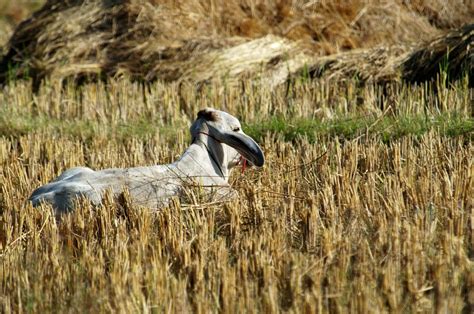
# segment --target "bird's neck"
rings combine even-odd
[[[224,152],[221,144],[211,143],[208,138],[195,139],[195,140],[175,164],[179,171],[182,172],[191,177],[200,177],[209,184],[217,183],[222,184],[223,182],[227,183],[230,172],[226,165]]]

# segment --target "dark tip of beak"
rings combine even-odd
[[[252,164],[258,167],[262,167],[264,165],[265,161],[263,153],[261,150],[259,150],[254,153],[254,155],[255,159],[250,161]]]

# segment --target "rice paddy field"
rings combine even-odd
[[[0,90],[0,308],[3,313],[41,312],[102,313],[117,312],[172,313],[201,312],[380,313],[387,312],[472,313],[474,309],[474,146],[473,93],[466,80],[446,87],[442,78],[436,83],[421,85],[359,86],[358,82],[331,82],[298,80],[290,84],[271,89],[249,79],[234,87],[221,83],[198,88],[192,85],[156,82],[147,86],[124,79],[81,85],[44,83],[34,95],[29,81],[12,81]],[[155,211],[105,199],[103,207],[92,207],[84,201],[76,210],[57,221],[50,206],[34,208],[26,201],[33,190],[68,168],[81,165],[95,169],[163,164],[175,161],[191,142],[188,129],[198,110],[208,106],[224,110],[241,118],[245,132],[260,142],[267,159],[262,169],[234,170],[230,183],[239,193],[239,198],[226,203],[203,204],[198,198]]]

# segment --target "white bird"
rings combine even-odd
[[[240,121],[228,113],[210,108],[200,110],[190,129],[193,143],[188,147],[179,160],[171,164],[119,169],[107,169],[96,171],[86,167],[78,167],[67,170],[53,181],[35,190],[29,199],[35,207],[43,202],[50,203],[58,214],[72,210],[77,199],[83,197],[89,199],[94,206],[101,204],[106,191],[110,191],[114,197],[119,197],[127,189],[132,204],[154,208],[159,208],[167,205],[172,197],[178,197],[184,200],[189,193],[188,188],[197,186],[213,201],[225,200],[234,197],[237,193],[228,183],[230,172],[232,168],[247,161],[256,166],[261,167],[264,163],[264,156],[262,150],[256,142],[242,131]]]

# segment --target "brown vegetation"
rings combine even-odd
[[[321,109],[348,117],[355,114],[374,115],[380,119],[391,114],[397,121],[408,115],[423,115],[428,120],[439,113],[469,117],[471,104],[465,85],[447,89],[441,86],[438,95],[429,94],[430,87],[405,87],[393,93],[391,106],[381,112],[376,88],[368,86],[359,90],[349,84],[345,90],[324,84],[297,84],[289,91],[285,88],[254,87],[254,83],[246,80],[239,89],[219,85],[198,91],[193,87],[155,83],[148,89],[125,80],[111,80],[106,87],[101,82],[76,88],[72,85],[64,88],[45,85],[34,95],[26,83],[11,84],[0,93],[0,104],[8,104],[8,123],[20,115],[47,120],[40,130],[17,132],[8,137],[0,137],[0,281],[0,305],[3,312],[190,312],[273,312],[289,310],[293,312],[472,312],[474,284],[473,267],[473,163],[474,147],[468,136],[445,137],[436,128],[418,136],[411,135],[383,143],[371,126],[352,140],[316,134],[314,145],[304,138],[287,143],[278,133],[267,133],[261,142],[268,162],[263,169],[234,174],[232,180],[240,195],[239,200],[224,204],[176,204],[157,213],[110,201],[104,207],[92,208],[86,203],[60,223],[53,219],[51,208],[33,208],[25,202],[33,189],[55,177],[66,168],[84,164],[93,168],[120,167],[166,163],[174,159],[189,144],[187,125],[200,107],[218,104],[250,123],[260,123],[261,119],[277,113],[289,120],[296,118],[312,119]],[[120,124],[128,125],[151,116],[158,126],[173,126],[174,132],[121,138],[114,130]],[[50,121],[80,123],[84,127],[73,132],[56,131]]]
[[[448,50],[454,66],[472,58],[472,32],[468,25],[466,35],[441,37],[447,31],[473,21],[473,1],[416,0],[286,1],[245,0],[187,1],[120,0],[116,1],[52,0],[16,29],[0,69],[3,86],[0,92],[0,312],[326,312],[473,312],[474,308],[474,157],[472,107],[473,92],[464,76],[452,85],[443,81],[415,86],[400,84],[374,85],[370,82],[393,80],[404,67],[422,60],[423,68],[436,70]],[[189,145],[187,126],[201,108],[209,106],[232,112],[250,127],[279,116],[285,125],[262,131],[260,142],[266,154],[266,167],[234,173],[231,181],[241,197],[229,203],[205,204],[193,193],[188,201],[154,212],[107,198],[103,207],[93,207],[85,203],[59,223],[50,207],[32,208],[26,199],[36,187],[49,181],[68,168],[81,165],[96,169],[170,163]],[[338,118],[350,122],[355,116],[373,120],[352,138],[343,136],[350,124],[337,125]],[[392,138],[383,135],[398,127],[408,116],[424,120],[419,132],[401,131]],[[306,137],[295,131],[319,120],[334,124],[331,130],[316,130]],[[447,131],[444,127],[423,127],[439,117],[448,121],[460,119],[465,123]],[[104,77],[112,78],[78,86],[71,80],[56,82],[71,77],[76,79]],[[432,54],[409,53],[421,40]],[[311,76],[329,79],[352,78],[336,86],[325,80],[310,81]],[[297,134],[288,139],[279,127],[293,130]],[[293,75],[299,78],[284,86],[277,85]],[[234,77],[239,77],[239,84],[226,84]],[[409,118],[405,129],[416,128]],[[127,78],[150,81],[143,85]],[[449,68],[444,68],[448,77],[454,76]],[[25,81],[8,80],[25,76]],[[472,76],[472,63],[466,67]]]
[[[47,76],[60,79],[71,77],[75,78],[129,75],[134,78],[150,81],[157,79],[168,81],[181,80],[204,82],[213,79],[240,77],[249,74],[255,75],[261,67],[272,69],[266,76],[273,83],[284,81],[290,73],[298,72],[304,65],[317,63],[316,57],[361,48],[377,48],[363,53],[373,55],[381,50],[392,51],[389,47],[396,45],[407,53],[413,45],[430,40],[449,28],[458,27],[473,20],[474,6],[470,1],[448,1],[435,0],[386,2],[381,0],[371,1],[360,0],[344,1],[223,1],[157,1],[145,0],[123,1],[50,1],[29,19],[20,24],[11,38],[9,51],[0,66],[0,78],[31,76],[38,81]],[[372,76],[371,71],[364,76]],[[355,72],[350,69],[345,72]]]
[[[0,0],[0,55],[2,55],[7,51],[6,46],[8,41],[12,34],[15,27],[23,20],[30,16],[34,11],[39,9],[45,1],[43,0]]]
[[[470,77],[470,85],[474,88],[474,24],[469,24],[458,30],[454,31],[431,42],[426,46],[410,55],[408,59],[404,61],[402,66],[403,78],[410,82],[421,82],[431,78],[435,78],[440,70],[444,70],[448,79],[455,80],[467,75]]]

